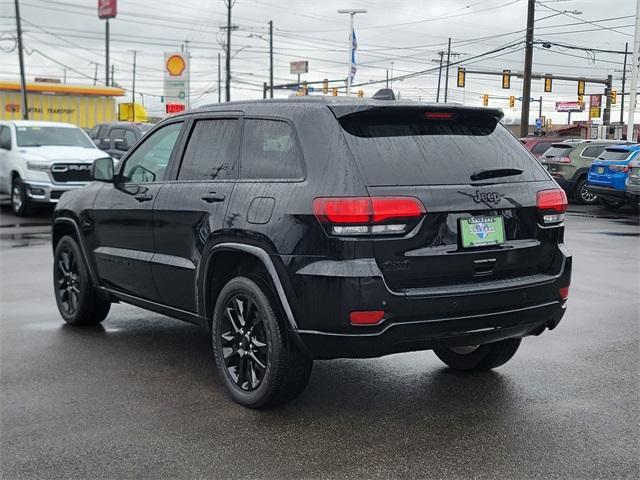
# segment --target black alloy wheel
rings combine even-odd
[[[67,315],[72,316],[76,314],[79,308],[81,291],[79,265],[75,253],[70,247],[65,245],[59,254],[55,267],[55,278],[57,293],[61,307]]]
[[[226,371],[230,378],[241,390],[252,391],[259,387],[265,375],[269,358],[269,342],[264,322],[264,314],[253,300],[248,295],[238,293],[229,298],[225,305],[221,323],[221,329],[219,334]]]

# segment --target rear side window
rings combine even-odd
[[[0,148],[7,150],[9,150],[12,148],[11,141],[11,132],[9,128],[9,127],[4,126],[0,126]]]
[[[338,120],[345,131],[348,141],[368,185],[430,185],[469,184],[471,175],[482,170],[511,168],[523,170],[522,174],[489,180],[509,183],[549,179],[546,172],[531,156],[517,139],[498,123],[498,119],[489,113],[480,111],[429,111],[422,108],[399,108],[388,107],[372,109],[347,115]]]
[[[617,161],[621,161],[626,160],[630,157],[631,152],[627,150],[617,149],[613,149],[607,148],[599,157],[600,160]]]
[[[604,151],[605,147],[606,146],[589,146],[582,151],[581,156],[589,158],[596,158]]]
[[[258,119],[246,119],[244,126],[243,144],[240,174],[240,178],[245,179],[301,179],[304,175],[300,155],[292,128],[289,124],[283,121]]]
[[[544,152],[544,157],[555,157],[568,156],[568,155],[574,146],[570,144],[565,144],[561,143],[559,144],[552,144],[550,149]]]
[[[534,154],[541,154],[545,152],[551,147],[551,143],[547,142],[541,142],[537,144],[532,148],[531,152]]]
[[[136,142],[136,138],[135,133],[131,130],[125,130],[124,135],[124,139],[129,147],[133,146]]]
[[[235,179],[237,175],[237,163],[238,141],[237,137],[238,119],[206,119],[196,121],[189,139],[178,176],[178,180],[214,180]]]

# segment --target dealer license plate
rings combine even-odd
[[[503,217],[499,216],[475,216],[477,217],[464,218],[460,219],[461,244],[463,248],[470,248],[474,247],[498,245],[503,244],[505,240],[504,224]]]

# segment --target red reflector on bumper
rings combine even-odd
[[[350,313],[350,323],[353,325],[376,325],[383,319],[385,312],[383,311],[354,311]]]
[[[559,293],[562,300],[567,300],[569,295],[569,286],[564,287],[560,288]]]

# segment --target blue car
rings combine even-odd
[[[607,147],[592,164],[589,171],[586,188],[591,193],[597,195],[601,204],[608,209],[617,209],[629,202],[630,200],[625,190],[627,179],[629,175],[630,166],[630,162],[638,158],[640,154],[640,145],[635,144],[633,145],[622,145]]]

